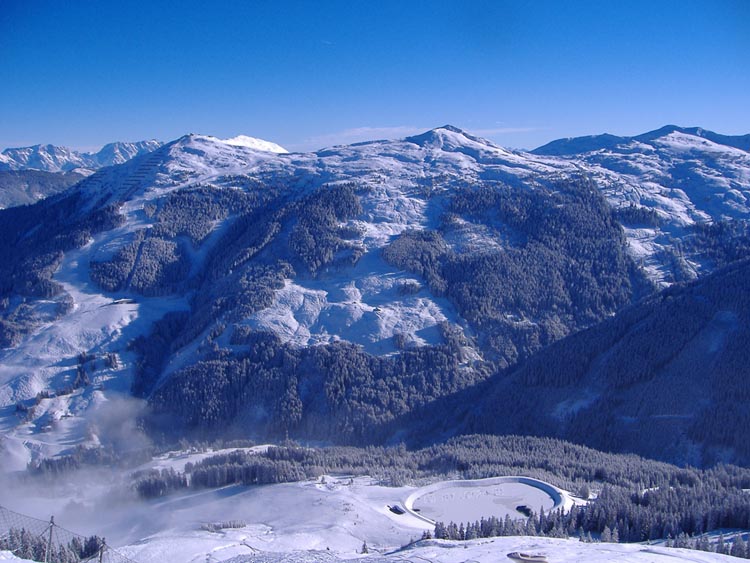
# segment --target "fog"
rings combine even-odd
[[[131,486],[131,475],[143,461],[145,452],[150,452],[151,441],[141,428],[139,422],[148,413],[145,401],[122,395],[109,394],[105,399],[95,404],[84,414],[87,444],[113,453],[114,462],[101,466],[81,465],[80,469],[70,469],[54,474],[50,471],[19,470],[19,441],[0,438],[0,505],[19,513],[47,521],[54,515],[57,524],[82,536],[97,535],[107,537],[109,545],[120,545],[135,541],[155,531],[166,524],[164,514],[157,518],[151,506],[137,497]],[[70,447],[63,453],[70,454],[75,453],[78,440],[71,438]],[[34,435],[35,440],[42,440],[44,435]]]

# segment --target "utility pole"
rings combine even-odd
[[[51,553],[52,540],[54,524],[54,516],[51,516],[50,519],[49,529],[49,533],[47,545],[45,551],[45,555],[44,562],[49,563],[49,560]]]

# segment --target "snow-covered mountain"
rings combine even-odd
[[[77,169],[94,170],[104,167],[123,163],[138,155],[150,152],[162,145],[161,141],[150,140],[135,142],[115,142],[106,145],[96,152],[79,152],[70,149],[49,144],[18,148],[11,148],[5,149],[0,157],[0,170],[25,170],[29,169],[50,172],[73,171]]]
[[[748,193],[750,182],[750,136],[725,136],[701,129],[668,126],[636,137],[618,137],[607,135],[558,140],[531,152],[542,155],[559,155],[589,172],[611,204],[619,213],[633,253],[652,279],[662,285],[692,278],[717,266],[706,258],[705,249],[693,249],[689,241],[694,238],[699,226],[737,221],[746,222],[750,217],[750,201]]]
[[[606,318],[654,289],[649,282],[666,283],[710,271],[744,253],[750,204],[750,153],[680,129],[567,157],[511,151],[447,125],[404,140],[368,142],[307,153],[287,153],[276,144],[244,137],[227,139],[191,134],[88,177],[73,190],[28,208],[3,212],[0,255],[5,261],[0,329],[0,405],[20,403],[21,421],[9,406],[2,420],[8,439],[25,456],[54,453],[66,444],[91,437],[85,412],[108,399],[103,389],[136,393],[180,428],[201,427],[347,440],[376,439],[392,435],[399,418],[422,404],[476,384],[494,370],[509,367],[563,337]]]
[[[146,140],[137,142],[117,142],[106,144],[98,151],[94,153],[84,153],[84,156],[91,158],[95,164],[94,168],[100,168],[123,163],[139,155],[151,152],[159,147],[164,143],[154,140]]]
[[[691,127],[687,128],[674,125],[667,125],[661,128],[640,135],[629,137],[606,134],[578,137],[573,137],[555,140],[531,151],[535,154],[554,156],[570,156],[598,150],[612,149],[620,145],[626,145],[634,141],[647,143],[677,132],[687,135],[708,140],[714,143],[743,150],[750,151],[750,135],[731,136],[719,134],[699,127]]]

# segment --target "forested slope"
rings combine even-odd
[[[637,453],[658,459],[700,465],[722,460],[749,463],[750,453],[745,431],[750,425],[750,282],[750,263],[746,260],[727,267],[696,282],[671,287],[593,327],[555,343],[513,371],[498,374],[483,385],[453,400],[455,417],[451,419],[462,431],[556,436],[604,450]],[[433,419],[445,426],[445,403]]]

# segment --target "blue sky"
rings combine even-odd
[[[511,147],[532,148],[555,138],[599,133],[636,134],[670,123],[703,127],[731,135],[750,132],[750,0],[558,1],[324,1],[172,1],[0,0],[0,148],[49,142],[88,150],[113,140],[173,139],[191,131],[224,137],[246,134],[274,141],[296,151],[375,138],[400,137],[448,122]]]

